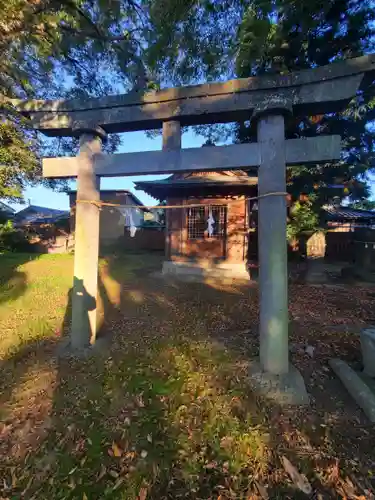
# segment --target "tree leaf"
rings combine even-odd
[[[301,491],[308,495],[312,493],[312,487],[305,475],[301,474],[291,463],[285,456],[282,456],[282,463],[285,470],[290,477],[294,485]]]

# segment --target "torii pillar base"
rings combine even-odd
[[[250,384],[255,392],[280,405],[309,405],[309,397],[306,389],[304,380],[300,372],[294,366],[290,364],[286,373],[278,375],[264,371],[259,361],[252,361],[248,372]]]
[[[287,220],[286,193],[286,163],[284,114],[291,111],[291,106],[277,96],[262,104],[254,113],[254,117],[257,121],[257,132],[260,151],[260,165],[258,175],[259,212],[258,220],[260,322],[260,356],[259,363],[254,363],[250,370],[250,380],[259,392],[281,404],[307,404],[309,400],[302,376],[289,362],[288,329],[288,282],[286,226]],[[270,193],[281,193],[274,196],[265,196]]]

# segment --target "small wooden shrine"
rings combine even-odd
[[[248,198],[257,195],[257,177],[240,170],[218,172],[197,172],[185,174],[175,174],[164,180],[136,182],[136,186],[160,201],[166,201],[167,206],[177,206],[166,210],[166,260],[163,266],[163,273],[171,273],[204,276],[249,278],[247,267],[249,208]]]

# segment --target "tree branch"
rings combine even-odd
[[[100,40],[107,42],[115,42],[124,41],[129,42],[131,41],[128,34],[124,35],[109,36],[102,33],[98,30],[95,29],[96,33],[85,32],[84,30],[79,30],[69,25],[61,23],[60,28],[73,34],[82,36],[86,38],[90,38]],[[133,32],[135,31],[137,30],[133,30]]]

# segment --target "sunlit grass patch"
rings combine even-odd
[[[247,488],[256,474],[264,470],[268,461],[267,440],[256,402],[246,384],[246,367],[239,364],[221,344],[207,340],[198,330],[191,339],[182,323],[175,335],[158,336],[152,331],[150,335],[128,334],[116,342],[109,356],[80,360],[62,360],[56,365],[50,365],[48,355],[45,360],[31,359],[26,370],[17,360],[18,352],[41,341],[58,340],[67,306],[72,276],[72,256],[42,256],[37,259],[13,260],[7,260],[10,271],[0,290],[3,329],[9,333],[1,338],[0,346],[4,357],[16,356],[9,366],[8,375],[20,372],[20,379],[8,395],[7,418],[28,407],[27,398],[44,397],[44,419],[33,435],[34,452],[6,472],[11,492],[28,497],[61,499],[102,498],[136,499],[143,491],[151,498],[176,497],[190,491],[192,496],[208,496],[212,490],[219,495],[226,491],[240,492]],[[121,305],[122,282],[127,284],[126,293],[129,301],[136,307],[146,307],[147,300],[156,306],[170,308],[169,300],[161,294],[146,295],[135,287],[137,274],[144,271],[143,255],[101,261],[100,271],[107,298],[116,309]],[[12,438],[16,441],[30,425],[30,419],[25,415],[20,430],[14,430]],[[50,379],[50,391],[44,383]],[[39,366],[41,370],[39,376],[35,371]]]
[[[48,487],[54,498],[78,498],[85,493],[89,498],[137,498],[141,489],[145,487],[154,499],[160,494],[173,496],[186,491],[195,492],[198,497],[210,492],[241,491],[250,486],[255,476],[263,472],[267,466],[268,456],[266,445],[267,435],[262,426],[256,404],[238,372],[233,376],[233,361],[223,349],[205,342],[191,345],[172,338],[167,344],[162,342],[140,352],[117,352],[103,363],[97,360],[75,363],[62,379],[55,400],[54,414],[56,429],[42,449],[42,455],[54,455],[53,482]],[[34,474],[32,464],[29,473]]]
[[[254,288],[229,287],[217,289],[207,284],[166,283],[149,273],[159,267],[162,257],[138,255],[111,256],[100,261],[98,309],[103,320],[102,347],[90,358],[56,358],[56,346],[69,331],[69,292],[72,281],[72,256],[11,257],[0,262],[0,351],[2,355],[0,389],[1,420],[0,426],[0,496],[7,498],[74,500],[116,499],[159,500],[181,498],[221,499],[258,498],[262,488],[270,498],[300,498],[282,465],[283,454],[308,477],[317,493],[334,497],[352,464],[354,448],[362,462],[361,482],[368,487],[367,475],[372,451],[363,452],[367,441],[371,442],[372,430],[354,418],[322,365],[332,342],[354,351],[350,336],[330,332],[325,323],[326,304],[321,301],[321,289],[308,288],[312,298],[301,287],[291,290],[294,319],[291,330],[292,341],[315,343],[318,354],[311,361],[304,353],[291,355],[314,392],[314,381],[320,390],[313,393],[318,405],[305,410],[278,408],[257,399],[248,386],[248,362],[257,352],[257,294]],[[362,304],[365,291],[339,289],[329,299],[346,305],[352,296]],[[312,301],[314,317],[323,318],[322,324],[307,328],[298,327],[296,317],[303,317]],[[325,400],[337,395],[339,403]],[[350,307],[344,314],[356,317]],[[362,439],[357,449],[356,435]]]
[[[56,336],[63,320],[68,298],[68,293],[72,283],[72,275],[73,257],[69,255],[45,255],[7,254],[0,256],[1,275],[0,290],[0,358],[9,356],[15,353],[24,345],[30,342]]]

